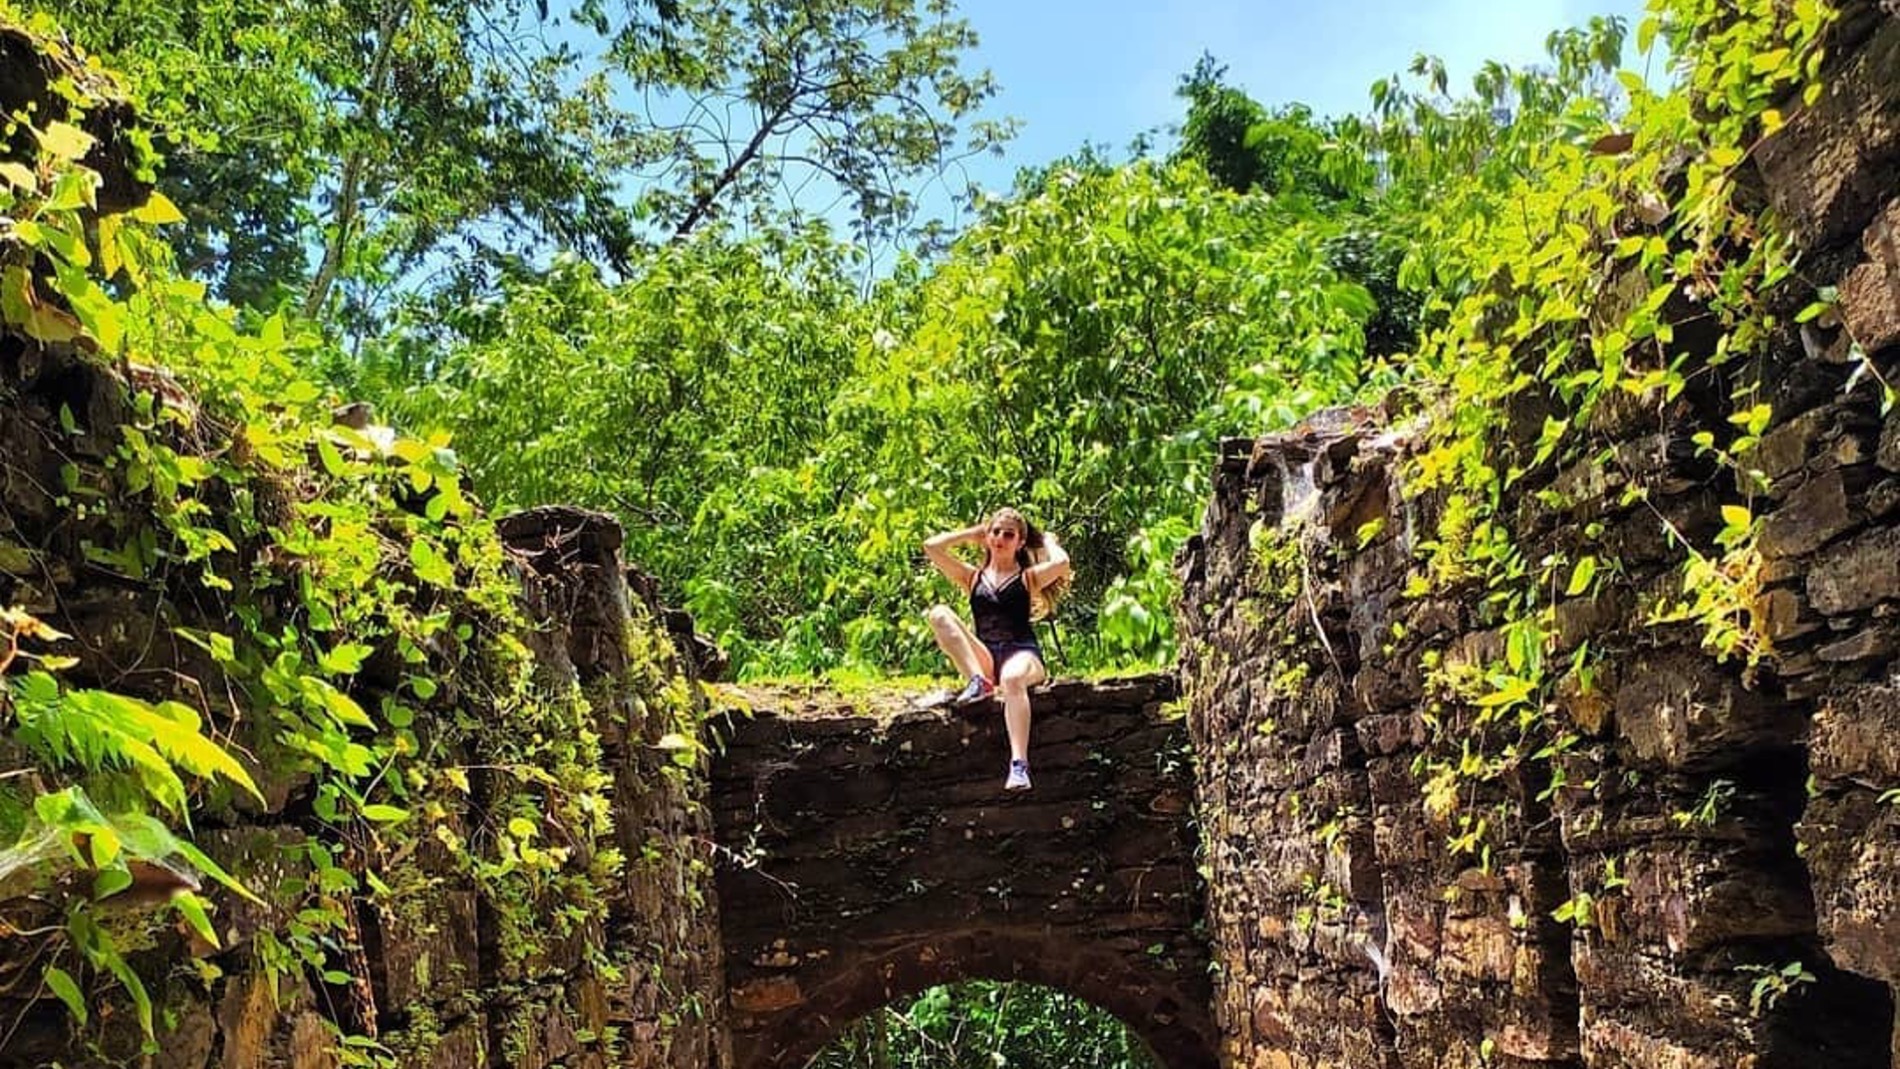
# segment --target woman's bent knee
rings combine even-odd
[[[941,636],[955,636],[962,630],[960,622],[954,610],[944,605],[935,605],[924,614],[931,629]]]
[[[1005,665],[997,686],[1008,695],[1026,695],[1029,688],[1043,679],[1045,671],[1032,658],[1020,656],[1012,659]]]

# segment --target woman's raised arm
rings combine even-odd
[[[1069,556],[1052,533],[1044,531],[1042,535],[1043,547],[1047,554],[1047,558],[1027,570],[1026,578],[1032,591],[1041,591],[1071,574],[1072,569]]]
[[[927,558],[947,578],[961,589],[969,590],[977,568],[953,555],[950,551],[955,545],[980,543],[987,528],[985,524],[977,524],[967,528],[936,534],[925,540],[922,547]]]

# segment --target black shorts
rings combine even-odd
[[[1043,658],[1039,644],[1034,641],[1015,641],[995,642],[983,641],[992,658],[992,670],[996,678],[1000,680],[1003,667],[1009,659],[1021,653],[1027,652],[1035,654],[1040,662]]]

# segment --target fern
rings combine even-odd
[[[55,763],[77,766],[88,771],[127,769],[136,774],[150,796],[171,812],[185,814],[187,793],[179,771],[207,780],[223,778],[261,799],[261,794],[246,770],[222,747],[202,734],[200,717],[188,707],[176,702],[153,704],[125,695],[94,689],[62,690],[56,678],[46,671],[32,671],[13,683],[14,708],[18,723],[17,739],[38,755]]]

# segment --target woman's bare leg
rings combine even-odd
[[[1040,658],[1032,653],[1024,652],[1008,658],[1002,668],[998,688],[1003,698],[1006,728],[1009,736],[1012,760],[1027,761],[1031,719],[1031,712],[1028,688],[1046,679],[1046,670]]]
[[[935,605],[925,614],[938,645],[965,679],[978,677],[993,680],[993,669],[988,649],[978,642],[954,611],[943,605]]]

